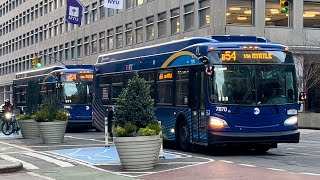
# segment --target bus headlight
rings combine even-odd
[[[292,126],[297,124],[298,122],[298,117],[297,116],[293,116],[289,118],[284,121],[284,125],[287,126]]]
[[[209,124],[211,128],[216,129],[220,129],[224,128],[228,126],[228,123],[224,120],[220,118],[216,117],[210,116],[209,120]]]

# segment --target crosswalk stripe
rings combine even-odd
[[[0,155],[0,159],[1,158],[8,161],[14,162],[18,162],[22,163],[24,168],[29,169],[40,169],[36,166],[34,166],[34,165],[16,158],[6,155]]]
[[[53,163],[61,167],[72,167],[75,166],[67,162],[56,160],[58,159],[54,159],[48,156],[43,155],[35,153],[30,152],[28,153],[24,153],[25,155],[40,159],[45,160],[45,161]]]

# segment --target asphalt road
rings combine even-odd
[[[192,179],[277,179],[302,179],[306,180],[313,179],[320,179],[320,130],[308,130],[302,129],[300,143],[296,144],[280,144],[277,149],[271,149],[268,153],[261,155],[256,154],[246,151],[242,151],[234,149],[220,150],[211,150],[203,149],[195,153],[187,153],[179,151],[175,149],[165,149],[165,159],[160,159],[154,169],[148,171],[134,172],[126,172],[122,170],[120,163],[116,156],[114,147],[105,147],[103,133],[91,131],[74,133],[67,133],[65,137],[64,143],[57,145],[47,145],[42,143],[40,139],[17,139],[18,136],[8,138],[0,135],[0,159],[21,160],[24,164],[26,169],[17,173],[7,174],[0,174],[1,179],[31,179],[106,179],[129,179],[133,178],[138,179],[181,179],[185,180]]]

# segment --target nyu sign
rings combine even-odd
[[[81,3],[77,0],[67,0],[66,18],[66,21],[72,24],[76,24],[80,26],[81,25],[82,17],[83,7]]]
[[[116,9],[123,9],[123,0],[105,0],[104,6],[107,8]]]

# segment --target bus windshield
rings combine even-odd
[[[80,82],[62,82],[61,95],[61,102],[67,104],[91,104],[92,100],[92,82],[86,81],[82,81]]]
[[[295,70],[295,66],[292,64],[258,64],[254,65],[242,64],[227,64],[225,65],[214,65],[214,73],[213,78],[209,78],[208,82],[209,98],[212,103],[234,104],[249,105],[270,105],[292,103],[297,101]]]

